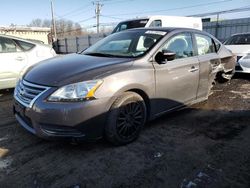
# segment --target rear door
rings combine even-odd
[[[199,62],[197,56],[195,56],[194,47],[191,33],[185,33],[187,32],[177,34],[170,38],[163,46],[159,51],[165,50],[176,53],[176,57],[173,61],[168,61],[164,64],[155,63],[156,91],[156,101],[161,101],[157,103],[156,111],[160,112],[169,110],[176,107],[181,106],[187,103],[196,99],[197,90],[199,81]]]
[[[19,47],[15,42],[15,41],[9,38],[1,37],[0,38],[0,85],[0,89],[9,88],[14,87],[19,76],[20,71],[26,66],[27,62],[27,57],[25,53]]]
[[[199,85],[197,95],[198,98],[208,97],[211,87],[216,75],[218,70],[217,69],[221,62],[220,58],[216,52],[215,44],[213,40],[210,36],[204,35],[206,34],[195,33],[194,36],[196,43],[196,47],[200,64],[200,74]]]

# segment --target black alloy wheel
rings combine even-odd
[[[120,97],[115,101],[110,110],[108,121],[108,122],[105,129],[106,136],[109,141],[116,145],[121,145],[129,143],[133,141],[137,138],[138,138],[140,132],[146,120],[146,106],[144,102],[142,97],[136,93],[132,92],[126,92]]]

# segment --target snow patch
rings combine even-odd
[[[7,159],[1,160],[0,158],[0,170],[4,170],[5,169],[11,164],[12,160],[11,159]]]

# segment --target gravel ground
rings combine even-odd
[[[200,103],[180,111],[165,115],[147,124],[138,140],[126,146],[115,147],[104,141],[100,141],[93,143],[72,144],[63,142],[47,141],[35,137],[19,126],[12,114],[12,100],[13,90],[0,92],[0,186],[5,188],[12,187],[38,187],[42,188],[53,187],[70,187],[74,188],[93,187],[139,187],[190,188],[194,187],[217,188],[250,188],[250,182],[250,75],[236,76],[230,83],[216,85],[213,89],[213,93],[206,102]]]

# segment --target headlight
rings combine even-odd
[[[247,55],[242,58],[243,59],[250,59],[250,54],[248,53]]]
[[[54,93],[49,96],[48,101],[56,102],[59,101],[61,102],[66,101],[64,102],[82,101],[88,99],[94,98],[94,94],[98,87],[102,84],[102,80],[94,80],[90,81],[80,82],[64,86],[55,91]]]

